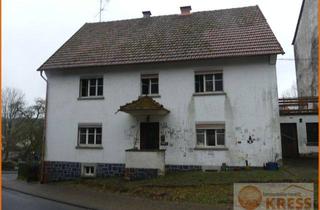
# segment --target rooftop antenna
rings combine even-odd
[[[102,16],[102,11],[103,13],[104,9],[105,4],[104,6],[102,1],[104,0],[101,0],[100,1],[99,14],[98,12],[99,16],[99,22],[101,22]],[[107,2],[109,2],[109,0],[105,0]]]
[[[99,15],[99,22],[101,22],[101,16],[103,8],[102,7],[102,0],[100,0],[100,4]]]

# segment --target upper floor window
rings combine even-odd
[[[317,146],[318,144],[318,123],[306,123],[307,139],[307,145],[312,146]]]
[[[196,128],[196,134],[197,146],[200,147],[224,147],[225,145],[225,132],[224,125],[197,125]]]
[[[80,79],[80,97],[88,97],[103,96],[103,78],[92,78],[88,79]]]
[[[159,81],[157,73],[152,75],[142,75],[141,78],[141,94],[144,95],[155,95],[159,94]]]
[[[101,146],[102,142],[102,129],[101,125],[79,125],[78,132],[78,142],[79,146]]]
[[[206,92],[223,91],[223,74],[220,72],[215,72],[209,73],[211,72],[208,72],[204,73],[196,73],[195,76],[195,92],[197,93]]]

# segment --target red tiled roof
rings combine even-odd
[[[76,67],[105,66],[112,65],[146,63],[203,59],[208,59],[226,57],[261,55],[277,54],[284,53],[282,48],[273,33],[258,6],[211,11],[195,12],[190,15],[172,15],[116,21],[97,23],[87,23],[77,32],[37,70],[43,70]]]

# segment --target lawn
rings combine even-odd
[[[81,179],[69,183],[73,185],[79,185],[93,188],[99,191],[107,191],[116,193],[120,193],[159,200],[179,201],[209,204],[232,204],[233,198],[233,183],[238,182],[311,182],[315,183],[315,202],[317,205],[317,169],[314,165],[298,164],[294,162],[286,164],[279,171],[268,171],[261,169],[257,169],[238,171],[216,172],[203,172],[199,171],[189,172],[181,172],[169,173],[164,176],[153,179],[136,181],[127,181],[120,177],[103,178],[93,179]]]

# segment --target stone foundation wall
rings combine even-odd
[[[45,182],[60,181],[70,180],[81,177],[81,163],[75,162],[46,161],[44,165],[45,169]],[[118,176],[123,176],[124,174],[125,164],[117,164],[101,163],[97,163],[96,166],[96,173],[97,177]]]
[[[67,162],[49,161],[45,161],[44,166],[44,181],[47,182],[57,181],[70,180],[81,176],[81,164],[76,162]]]
[[[96,163],[96,176],[99,177],[120,176],[124,176],[130,180],[134,180],[154,178],[158,176],[158,169],[130,168],[125,168],[125,164],[101,163]],[[50,161],[49,161],[46,161],[44,165],[45,173],[44,180],[45,182],[60,181],[70,180],[81,177],[81,163],[75,162]],[[165,172],[192,171],[197,171],[201,170],[201,166],[191,165],[165,165]]]
[[[99,163],[97,164],[96,173],[97,177],[101,177],[116,176],[123,176],[125,171],[125,164],[111,164]]]

